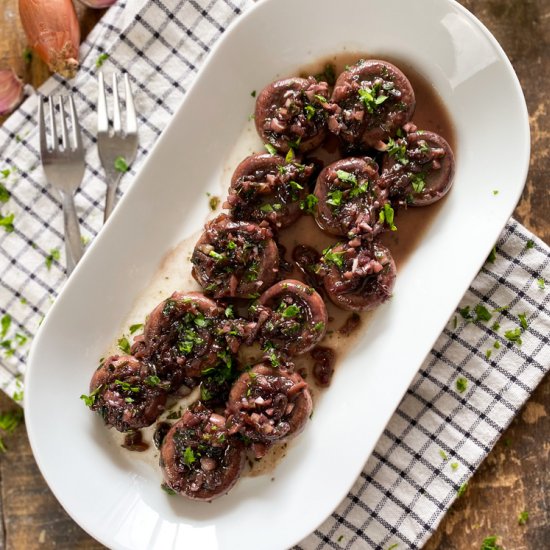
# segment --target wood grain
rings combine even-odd
[[[426,550],[467,550],[480,547],[482,540],[489,535],[500,535],[503,547],[509,550],[541,550],[550,546],[550,516],[548,498],[550,483],[550,377],[546,378],[474,476],[465,495],[457,501],[426,546]],[[548,25],[550,18],[550,0],[463,0],[463,4],[482,20],[503,46],[518,73],[527,101],[531,123],[532,157],[527,184],[514,216],[548,243],[550,239],[550,194],[547,189],[550,170],[550,119],[546,98],[550,85],[550,54]],[[12,435],[5,438],[8,451],[0,457],[0,549],[23,550],[38,548],[94,549],[103,548],[76,525],[60,506],[46,485],[33,458],[23,424]],[[25,81],[37,86],[49,76],[46,66],[36,56],[28,66],[21,55],[27,44],[18,19],[16,0],[0,0],[0,67],[13,67]],[[79,6],[78,10],[84,35],[92,28],[102,13]],[[0,410],[7,410],[16,406],[0,392]],[[529,511],[529,519],[524,527],[517,524],[517,516],[523,510]],[[89,487],[82,487],[83,498],[95,498]]]

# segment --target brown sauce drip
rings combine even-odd
[[[123,441],[122,447],[130,451],[140,452],[144,452],[149,448],[149,444],[143,441],[142,437],[142,433],[139,429],[135,431],[131,431],[126,434]]]
[[[314,362],[313,367],[313,376],[317,385],[321,387],[329,387],[334,372],[334,368],[336,357],[335,351],[331,348],[323,346],[318,346],[310,352],[310,354]]]

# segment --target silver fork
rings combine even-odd
[[[45,174],[49,182],[60,194],[63,206],[65,242],[67,273],[69,275],[82,256],[83,250],[79,225],[74,200],[74,194],[81,182],[85,173],[84,150],[81,136],[81,132],[72,97],[68,96],[72,130],[72,145],[70,144],[66,120],[63,97],[59,95],[58,100],[61,131],[61,147],[59,143],[55,118],[54,102],[52,97],[48,97],[51,140],[51,147],[48,147],[43,102],[43,98],[40,96],[38,110],[41,159]]]
[[[109,217],[116,203],[116,192],[120,179],[124,172],[124,167],[130,165],[135,158],[138,145],[137,120],[128,74],[124,74],[126,109],[126,131],[122,130],[120,105],[119,100],[117,75],[113,74],[112,82],[113,94],[113,107],[112,132],[109,131],[109,121],[105,91],[104,76],[100,72],[98,82],[98,150],[100,159],[107,176],[108,182],[104,215],[104,222]]]

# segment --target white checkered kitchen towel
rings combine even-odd
[[[432,350],[384,432],[355,485],[331,517],[298,546],[303,549],[342,548],[420,548],[435,529],[460,488],[472,474],[549,368],[550,294],[544,283],[550,284],[550,252],[547,246],[514,221],[510,221],[498,240],[495,259],[484,266]],[[70,92],[74,93],[89,153],[87,175],[75,201],[85,237],[92,238],[101,228],[105,184],[95,146],[95,91],[96,62],[104,52],[108,68],[128,72],[135,88],[140,127],[140,149],[130,174],[135,174],[182,99],[204,57],[229,23],[251,4],[250,0],[136,0],[118,2],[95,28],[82,48],[83,63],[77,79],[68,83],[54,76],[42,87],[43,94]],[[36,98],[32,96],[0,129],[0,182],[12,194],[0,207],[0,382],[7,393],[21,400],[25,358],[32,336],[65,280],[63,258],[58,262],[56,250],[63,250],[62,205],[44,180],[37,149]],[[132,179],[125,176],[122,189]]]

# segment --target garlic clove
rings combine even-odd
[[[8,70],[0,70],[0,115],[5,115],[11,113],[21,102],[23,98],[23,90],[24,86],[23,82],[15,73],[12,68]]]
[[[79,0],[80,2],[81,3],[91,8],[97,9],[101,9],[109,7],[116,3],[116,0]]]

